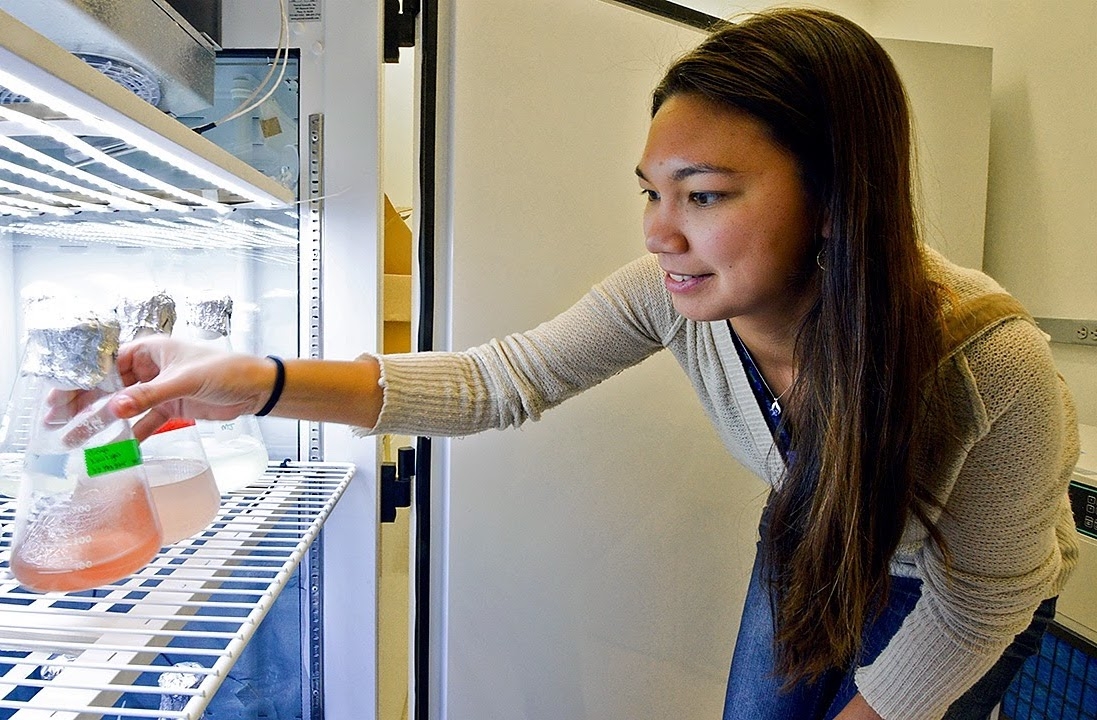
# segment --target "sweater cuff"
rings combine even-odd
[[[938,629],[929,627],[909,628],[907,623],[875,662],[856,671],[854,680],[859,692],[874,711],[887,720],[940,720],[951,704],[979,680],[994,664],[1004,647],[996,652],[988,648],[976,648],[962,645],[951,637],[942,637]]]
[[[490,418],[486,418],[482,403],[476,402],[469,389],[476,386],[471,377],[473,366],[469,360],[457,361],[460,356],[450,353],[433,352],[378,355],[364,354],[376,359],[380,370],[378,382],[383,392],[383,400],[376,424],[373,428],[354,428],[355,433],[362,435],[390,434],[455,437],[469,434],[491,427]],[[444,356],[452,356],[448,362],[439,362]]]
[[[382,389],[383,399],[376,423],[373,427],[355,427],[354,432],[361,436],[401,433],[403,428],[411,421],[413,411],[417,406],[421,414],[424,406],[421,398],[418,404],[400,390],[409,387],[409,383],[401,381],[418,376],[422,378],[422,372],[416,373],[414,353],[404,356],[363,353],[357,359],[373,358],[379,366],[378,386]]]

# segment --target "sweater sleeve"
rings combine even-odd
[[[951,558],[948,568],[936,546],[927,541],[916,556],[923,583],[921,599],[875,662],[856,671],[856,686],[874,710],[888,720],[940,719],[950,705],[988,671],[1016,635],[1027,627],[1039,602],[1056,594],[1069,548],[1062,549],[1056,529],[1063,515],[1067,484],[1077,453],[1077,441],[1070,401],[1053,366],[1049,348],[1037,329],[1026,321],[1010,321],[986,334],[955,359],[963,376],[974,382],[973,395],[980,399],[984,432],[967,452],[937,524]]]
[[[673,312],[651,256],[630,263],[593,288],[567,311],[527,332],[513,334],[461,352],[429,352],[379,356],[384,400],[377,424],[374,429],[358,429],[362,433],[394,433],[445,436],[463,436],[486,430],[518,426],[528,420],[538,420],[544,411],[648,357],[662,347],[663,327],[673,322]]]

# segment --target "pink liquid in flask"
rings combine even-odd
[[[156,554],[162,542],[157,519],[152,510],[148,487],[139,468],[112,474],[109,492],[104,492],[95,478],[82,480],[72,495],[62,499],[42,497],[37,508],[32,505],[30,520],[13,545],[10,567],[13,574],[26,588],[42,592],[69,592],[102,586],[123,578],[144,567]]]

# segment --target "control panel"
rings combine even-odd
[[[1069,488],[1069,496],[1079,540],[1077,565],[1058,599],[1056,623],[1097,645],[1097,426],[1081,424],[1079,428],[1081,454],[1075,468]]]
[[[1097,539],[1097,477],[1093,477],[1094,485],[1090,485],[1076,479],[1070,483],[1069,490],[1070,500],[1077,529],[1082,534]],[[1081,472],[1075,470],[1075,478],[1084,477]]]

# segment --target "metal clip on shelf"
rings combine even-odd
[[[0,718],[48,717],[173,718],[198,719],[307,551],[354,474],[353,465],[334,463],[271,464],[257,483],[224,496],[218,517],[205,531],[163,549],[147,567],[122,581],[87,592],[38,594],[21,588],[8,569],[14,502],[0,504],[0,632]],[[126,708],[123,698],[135,694],[158,696],[161,709]],[[160,684],[161,675],[192,673],[196,682]],[[175,664],[163,664],[164,653],[169,653]]]

